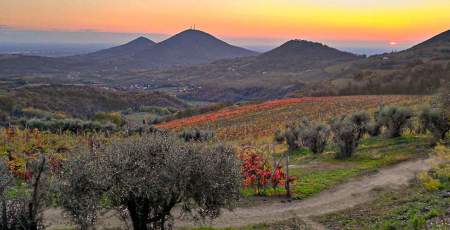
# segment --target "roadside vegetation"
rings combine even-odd
[[[199,220],[218,217],[222,208],[232,209],[250,197],[277,197],[286,195],[290,198],[304,199],[359,175],[374,172],[381,167],[427,156],[433,146],[447,138],[448,118],[442,107],[434,106],[432,112],[415,107],[405,107],[428,98],[396,97],[383,97],[382,102],[391,102],[386,106],[376,97],[357,97],[309,99],[290,99],[247,105],[242,108],[228,108],[215,113],[200,116],[199,120],[164,130],[165,125],[181,124],[176,120],[157,127],[147,126],[115,132],[102,132],[84,129],[77,131],[64,129],[8,128],[1,130],[0,167],[2,181],[0,185],[1,227],[5,229],[20,229],[23,225],[27,229],[38,229],[43,225],[43,210],[53,207],[63,208],[74,224],[81,229],[88,229],[95,224],[99,209],[115,209],[129,218],[134,229],[171,229],[174,221],[171,210],[176,207],[193,220]],[[206,115],[210,118],[208,122],[221,122],[227,130],[231,121],[266,116],[262,127],[266,129],[255,143],[246,142],[246,132],[235,133],[225,139],[221,129],[209,124],[207,129],[200,125]],[[122,121],[119,113],[98,113],[94,118],[96,122],[106,122],[121,126]],[[293,117],[285,124],[274,118],[275,112]],[[306,108],[316,108],[306,115],[297,112]],[[429,183],[436,184],[434,175],[430,175]],[[242,140],[237,141],[234,136],[239,134]],[[320,118],[311,116],[321,114]],[[365,106],[369,109],[361,110]]]

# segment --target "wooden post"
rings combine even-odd
[[[289,177],[289,155],[290,151],[288,150],[286,153],[286,187],[285,185],[286,191],[286,196],[289,198],[291,198],[290,186]]]

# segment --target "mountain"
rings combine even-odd
[[[309,88],[310,94],[315,95],[324,95],[337,94],[341,95],[350,94],[434,94],[444,81],[449,81],[450,77],[450,29],[423,42],[403,51],[375,55],[368,58],[359,60],[348,64],[348,69],[337,74],[329,82],[320,82],[316,85]]]
[[[334,73],[330,72],[327,67],[341,64],[361,59],[362,57],[335,49],[318,43],[300,40],[293,40],[287,42],[279,47],[265,53],[255,56],[236,58],[232,59],[220,60],[207,64],[181,68],[175,68],[158,71],[151,70],[132,77],[130,80],[123,78],[122,82],[129,84],[151,84],[156,89],[168,86],[179,89],[177,95],[186,99],[220,101],[232,101],[266,99],[284,97],[291,91],[301,89],[307,82],[318,81],[332,77]]]
[[[303,40],[291,40],[272,50],[258,56],[247,68],[257,68],[262,71],[279,71],[288,72],[308,70],[324,67],[338,63],[359,59],[361,57],[354,54],[338,50],[319,43]]]
[[[19,55],[11,56],[0,56],[0,67],[4,67],[0,72],[6,74],[22,74],[21,70],[31,70],[32,74],[41,73],[57,73],[83,72],[114,71],[118,70],[123,71],[138,69],[165,68],[176,66],[185,66],[199,64],[205,64],[217,60],[234,58],[257,55],[257,53],[249,50],[234,46],[222,41],[207,33],[197,30],[190,29],[182,32],[159,43],[156,43],[144,37],[140,37],[126,44],[119,46],[87,54],[67,57],[55,58],[49,58],[34,56]]]
[[[125,44],[107,49],[102,50],[84,55],[79,55],[79,57],[92,59],[93,60],[101,61],[103,59],[119,59],[131,58],[143,50],[145,50],[155,45],[155,42],[147,38],[143,37],[139,37]]]
[[[258,53],[231,45],[207,33],[197,30],[190,29],[175,35],[155,45],[136,54],[135,58],[143,65],[149,67],[164,67],[178,65],[186,65],[203,64],[222,59],[228,59],[255,55]]]
[[[447,49],[450,45],[450,30],[445,31],[419,44],[409,49],[413,50],[430,47],[433,46],[447,46]]]

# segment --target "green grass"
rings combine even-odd
[[[289,229],[304,230],[310,229],[303,221],[297,218],[292,218],[287,220],[274,223],[266,223],[248,226],[244,227],[236,228],[222,228],[204,227],[189,229],[190,230],[285,230]],[[188,229],[184,229],[182,230],[186,230]]]
[[[352,158],[343,160],[334,159],[333,147],[330,147],[325,154],[319,155],[311,155],[307,150],[300,150],[292,154],[294,164],[296,164],[300,167],[290,169],[290,174],[297,177],[293,190],[295,199],[303,199],[335,186],[346,181],[350,178],[377,170],[377,169],[404,161],[426,156],[430,149],[427,145],[427,137],[406,135],[406,136],[389,139],[383,137],[369,138],[362,140],[356,152]],[[318,164],[318,167],[307,167],[313,163]]]
[[[443,191],[435,191],[431,192],[423,189],[420,185],[415,184],[406,189],[395,191],[381,191],[376,200],[367,204],[360,205],[352,209],[315,218],[315,220],[320,222],[330,229],[425,229],[425,224],[431,225],[433,223],[434,227],[427,229],[450,229],[450,198],[444,198]],[[447,218],[447,223],[440,223],[444,218]]]

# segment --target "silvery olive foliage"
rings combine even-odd
[[[181,205],[183,213],[189,213],[193,217],[200,219],[218,217],[221,208],[232,208],[239,197],[241,181],[238,163],[233,152],[230,148],[220,145],[209,145],[185,142],[176,137],[161,133],[152,133],[147,135],[118,140],[103,149],[99,149],[95,154],[87,152],[86,155],[91,154],[87,169],[83,169],[81,162],[71,163],[65,171],[74,172],[78,170],[86,170],[82,176],[71,174],[76,179],[70,177],[64,181],[79,181],[80,185],[66,187],[68,196],[64,199],[79,199],[83,192],[94,195],[84,198],[82,213],[76,215],[87,217],[94,217],[83,219],[89,221],[95,220],[95,210],[99,208],[99,199],[103,196],[108,197],[114,207],[126,207],[134,229],[164,229],[171,228],[173,223],[171,212],[175,205]],[[76,205],[64,205],[72,215],[77,212]],[[94,222],[86,222],[86,226]]]
[[[31,175],[28,179],[24,181],[16,178],[11,174],[6,164],[2,160],[0,163],[0,229],[4,230],[15,229],[25,229],[29,230],[42,229],[42,215],[48,190],[47,169],[47,163],[44,154],[40,154],[40,156],[35,160],[28,162],[27,166]]]
[[[447,136],[446,135],[450,130],[450,120],[447,116],[443,109],[437,108],[426,108],[420,113],[419,117],[421,124],[422,127],[427,130],[431,132],[436,140],[443,139]]]
[[[214,139],[214,132],[206,130],[201,130],[197,128],[188,128],[190,129],[185,129],[181,132],[179,136],[184,140],[187,141],[192,141],[203,142],[211,140],[213,137]]]
[[[410,120],[413,116],[411,109],[404,107],[397,107],[394,106],[390,107],[386,107],[382,108],[379,114],[380,123],[384,126],[386,127],[387,135],[389,137],[397,137],[401,136],[403,130],[407,125]]]
[[[96,153],[85,148],[78,148],[72,154],[72,159],[64,163],[58,176],[58,184],[60,204],[72,218],[73,222],[78,225],[82,229],[87,229],[95,223],[97,215],[97,211],[100,207],[100,200],[107,188],[107,180],[103,176],[101,161],[98,160]]]
[[[316,154],[321,153],[323,152],[327,144],[328,139],[330,134],[330,130],[328,126],[324,124],[319,123],[315,124],[311,123],[306,126],[303,127],[303,131],[301,134],[301,141],[305,147],[308,147],[312,152]]]
[[[335,144],[336,144],[338,148],[338,152],[336,154],[336,159],[343,159],[351,157],[354,152],[357,148],[360,137],[359,127],[352,122],[351,120],[344,116],[340,118],[335,119],[330,122],[331,129],[333,133],[333,140]]]
[[[370,116],[367,112],[363,111],[359,111],[352,114],[349,119],[357,127],[358,131],[358,137],[359,139],[363,137],[366,132],[367,134],[369,126],[368,128],[368,126],[370,121]]]

